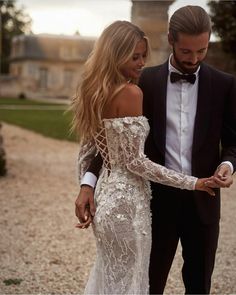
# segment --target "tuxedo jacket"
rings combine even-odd
[[[235,77],[217,70],[202,62],[199,74],[199,83],[196,114],[193,134],[192,151],[192,175],[198,177],[208,177],[213,175],[218,165],[223,161],[230,161],[233,165],[235,171],[236,167],[236,81]],[[144,114],[148,119],[150,126],[150,132],[146,141],[145,150],[146,155],[153,161],[165,166],[166,123],[166,103],[168,68],[168,61],[161,65],[145,68],[140,79],[139,85],[143,92],[143,110]],[[210,197],[206,192],[194,191],[194,198],[199,216],[203,223],[213,223],[218,221],[220,217],[220,191],[216,189],[216,197]],[[152,183],[153,198],[164,198],[169,189],[162,185]],[[166,206],[171,206],[170,201]]]

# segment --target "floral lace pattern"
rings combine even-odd
[[[149,180],[184,189],[194,190],[197,178],[172,171],[149,160],[144,154],[144,144],[149,131],[149,125],[146,117],[140,116],[138,117],[131,117],[108,119],[103,120],[104,126],[91,142],[81,148],[79,164],[80,177],[84,173],[96,151],[99,150],[104,160],[103,167],[95,191],[96,213],[94,219],[93,226],[97,247],[97,258],[85,290],[85,294],[148,294],[149,289],[148,280],[148,271],[151,246],[151,224],[150,203],[151,193]]]

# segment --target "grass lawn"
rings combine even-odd
[[[10,124],[17,125],[24,128],[37,132],[46,136],[58,139],[73,141],[75,141],[75,134],[70,135],[69,132],[70,124],[72,116],[70,112],[65,113],[65,110],[29,109],[1,109],[1,106],[5,105],[14,106],[25,106],[23,105],[31,106],[53,106],[58,107],[58,104],[40,102],[24,99],[16,99],[0,98],[0,121],[6,122]]]
[[[26,99],[12,98],[8,98],[0,97],[0,106],[2,105],[59,105],[58,104],[47,102],[41,102],[34,100]],[[60,105],[62,104],[63,106],[63,103],[59,104]]]

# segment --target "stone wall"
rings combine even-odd
[[[22,91],[22,89],[19,78],[11,75],[0,75],[0,97],[15,97],[19,95]]]
[[[175,1],[167,1],[132,0],[131,21],[135,24],[142,28],[149,38],[151,47],[151,58],[148,64],[157,64],[161,63],[166,60],[169,54],[169,48],[167,39],[168,23],[168,14],[169,6]]]

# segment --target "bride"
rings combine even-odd
[[[87,221],[76,226],[80,228],[85,228],[92,222],[97,248],[97,257],[85,290],[85,294],[148,294],[148,272],[151,243],[151,220],[149,204],[151,196],[149,181],[152,181],[187,190],[203,190],[213,195],[213,191],[204,184],[209,178],[199,179],[170,170],[149,160],[144,153],[144,143],[149,131],[148,121],[142,114],[142,91],[136,84],[148,54],[148,40],[144,33],[136,26],[126,21],[116,21],[103,31],[86,63],[80,90],[73,102],[74,116],[74,126],[78,133],[81,143],[79,155],[79,178],[83,176],[95,155],[99,152],[103,160],[103,165],[95,191],[96,214],[93,219],[87,210]]]

